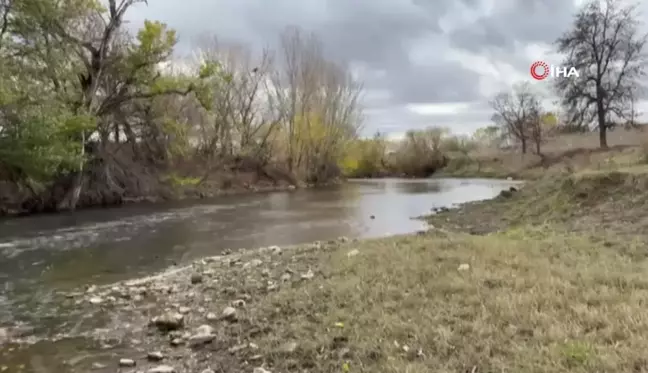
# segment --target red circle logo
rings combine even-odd
[[[533,78],[537,80],[542,80],[546,78],[549,74],[550,70],[548,65],[545,62],[541,61],[536,61],[531,65],[530,69],[530,73]],[[541,73],[538,73],[538,69],[542,69]]]

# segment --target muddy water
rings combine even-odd
[[[341,236],[364,238],[412,232],[425,228],[424,222],[411,218],[429,213],[432,208],[445,207],[468,201],[491,198],[513,184],[507,181],[471,179],[439,179],[417,180],[383,179],[379,180],[356,180],[331,188],[223,197],[218,199],[160,205],[135,205],[112,209],[86,210],[68,214],[27,217],[0,221],[0,328],[4,326],[20,331],[21,340],[28,340],[72,331],[81,328],[79,315],[72,314],[52,300],[54,292],[92,284],[101,284],[144,275],[203,256],[216,255],[226,249],[248,248],[275,245],[283,245],[335,238]],[[46,347],[35,345],[34,349],[48,351]],[[84,319],[85,324],[101,321]]]

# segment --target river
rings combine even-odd
[[[252,248],[273,245],[286,245],[340,237],[365,238],[414,232],[425,228],[425,222],[412,218],[430,213],[433,208],[448,207],[465,202],[492,198],[517,182],[479,179],[428,179],[422,180],[378,179],[374,180],[353,180],[335,187],[221,197],[209,200],[189,201],[161,204],[140,204],[107,209],[93,209],[61,214],[31,216],[0,221],[0,327],[22,325],[26,335],[45,336],[64,332],[70,324],[65,312],[52,303],[52,292],[72,289],[93,284],[102,284],[149,274],[174,265],[181,265],[199,257],[217,255],[227,249]]]

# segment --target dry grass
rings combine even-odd
[[[299,349],[293,356],[277,355],[270,362],[276,372],[343,372],[346,364],[351,372],[647,372],[648,364],[644,352],[648,346],[648,316],[644,311],[648,297],[647,260],[632,260],[620,252],[614,243],[603,243],[585,236],[570,236],[523,230],[483,237],[455,235],[445,237],[415,236],[364,242],[357,246],[360,254],[350,259],[342,249],[323,259],[327,278],[301,287],[282,291],[268,298],[263,305],[268,313],[279,308],[289,316],[275,321],[273,334],[260,343],[277,346],[291,340],[299,341]],[[457,269],[466,263],[471,267],[464,271]]]
[[[606,150],[599,150],[598,133],[576,134],[562,135],[548,140],[542,147],[544,158],[534,154],[522,154],[517,150],[504,151],[490,148],[480,149],[468,155],[451,157],[450,164],[443,171],[444,176],[467,177],[505,177],[510,176],[528,179],[535,179],[548,174],[558,174],[565,171],[577,171],[585,169],[601,169],[605,170],[628,166],[641,162],[646,162],[648,151],[648,133],[640,130],[627,130],[619,129],[609,133],[608,142],[610,149]]]
[[[644,312],[648,299],[648,253],[636,234],[645,229],[645,205],[648,176],[646,166],[609,172],[597,170],[578,173],[563,179],[546,179],[536,185],[528,186],[512,198],[472,205],[472,209],[452,211],[439,215],[435,222],[463,219],[455,228],[470,228],[505,216],[499,232],[477,236],[437,229],[428,234],[367,241],[322,254],[319,260],[324,279],[272,294],[259,305],[261,313],[275,315],[272,310],[281,310],[287,317],[272,318],[273,333],[265,336],[262,345],[277,346],[291,340],[298,341],[300,347],[293,356],[275,355],[268,362],[273,371],[292,372],[396,372],[648,372],[648,360],[644,352],[648,346],[648,315]],[[346,254],[353,248],[360,254],[350,257]],[[583,229],[571,229],[580,222]],[[624,216],[634,216],[629,222]]]

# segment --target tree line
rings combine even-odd
[[[180,65],[174,62],[174,48],[178,41],[175,31],[160,21],[147,21],[134,35],[124,26],[129,10],[145,0],[108,0],[106,6],[95,0],[0,0],[0,171],[0,208],[26,211],[71,210],[78,206],[119,203],[131,198],[166,196],[177,192],[179,186],[207,185],[211,188],[228,187],[243,171],[253,176],[252,181],[262,178],[275,182],[283,181],[292,184],[325,182],[340,175],[338,165],[347,144],[356,137],[363,118],[359,98],[362,87],[345,65],[328,58],[319,39],[296,28],[286,28],[275,49],[254,50],[242,45],[218,43],[216,38],[202,39],[195,60]]]

